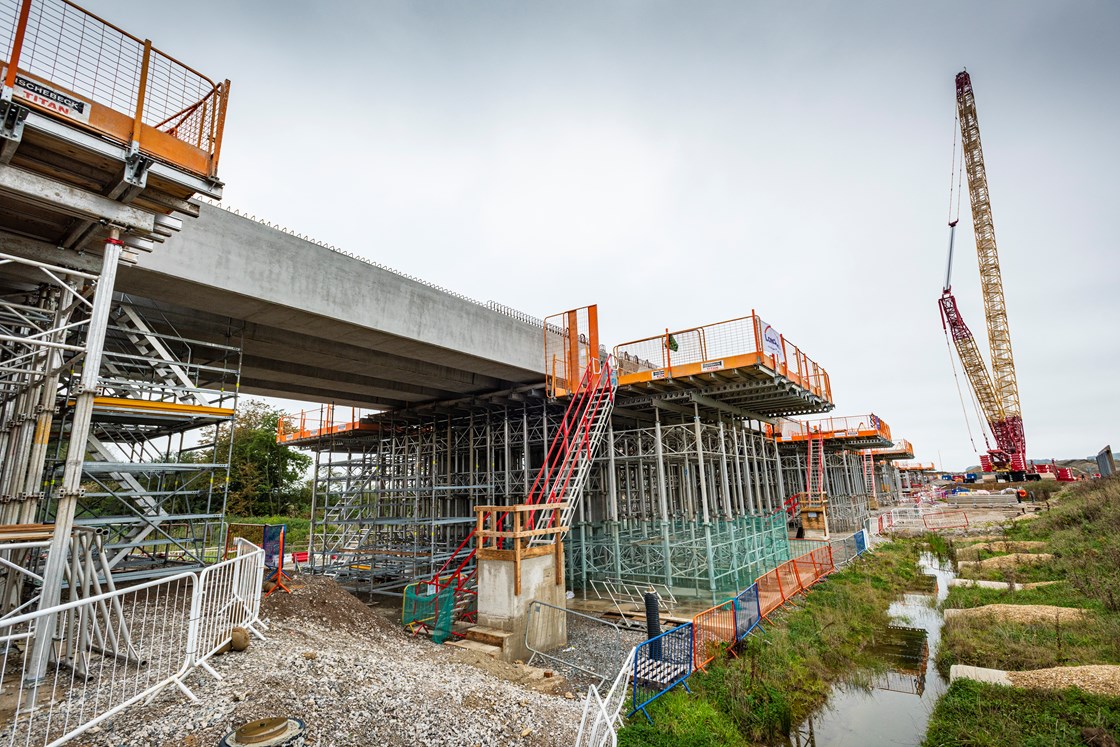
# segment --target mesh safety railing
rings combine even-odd
[[[877,436],[887,440],[891,439],[890,426],[873,413],[865,415],[841,417],[832,417],[810,420],[797,420],[786,418],[780,418],[773,430],[774,436],[780,441],[804,440],[813,437],[836,438]]]
[[[219,84],[139,38],[98,17],[67,0],[0,0],[0,50],[8,68],[4,83],[9,87],[15,86],[17,71],[134,119],[206,153],[210,158],[209,177],[216,172],[228,86]],[[133,131],[132,140],[139,140],[139,131]]]
[[[661,334],[620,344],[613,349],[620,377],[641,372],[663,370],[666,376],[672,377],[674,369],[693,364],[714,363],[745,355],[758,355],[762,363],[808,390],[831,401],[830,382],[826,371],[756,315],[752,315],[698,327],[665,332]]]

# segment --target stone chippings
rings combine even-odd
[[[600,685],[600,679],[563,664],[570,663],[599,674],[605,678],[605,687],[609,687],[615,678],[629,650],[646,638],[640,631],[624,629],[616,631],[615,627],[576,616],[570,616],[567,623],[569,646],[549,653],[562,661],[533,660],[535,666],[554,667],[567,678],[571,689],[582,698],[589,685]]]
[[[186,680],[200,700],[193,704],[173,687],[164,690],[152,704],[134,706],[78,739],[75,744],[147,747],[211,747],[236,726],[254,719],[281,715],[302,719],[308,727],[306,744],[311,747],[432,746],[565,745],[573,744],[582,709],[582,696],[548,695],[507,682],[457,659],[456,652],[414,637],[360,603],[333,583],[314,578],[287,600],[277,593],[264,602],[262,617],[271,625],[263,642],[255,638],[247,651],[215,657],[212,662],[222,681],[198,669]]]

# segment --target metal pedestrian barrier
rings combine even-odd
[[[692,621],[643,642],[630,651],[607,697],[602,697],[597,687],[590,687],[586,696],[576,747],[603,747],[617,744],[617,727],[621,724],[620,710],[613,710],[611,696],[616,697],[621,683],[623,692],[629,687],[631,707],[627,715],[631,716],[640,711],[650,720],[647,706],[679,684],[688,689],[687,679],[698,669],[702,670],[715,659],[721,649],[730,650],[760,625],[764,619],[788,601],[869,549],[868,535],[864,529],[851,536],[820,545],[760,576],[755,583],[726,601],[696,615]]]
[[[632,662],[632,674],[629,679],[632,693],[632,706],[628,716],[640,710],[649,719],[645,707],[678,684],[684,684],[693,671],[694,653],[694,623],[686,623],[645,641],[635,647]]]
[[[761,621],[762,615],[757,583],[735,596],[735,618],[736,640],[743,640]]]
[[[733,598],[695,615],[692,622],[694,669],[704,670],[707,665],[722,652],[722,648],[732,646],[738,640]]]
[[[232,627],[239,626],[261,637],[259,616],[264,551],[241,539],[236,557],[197,573],[187,572],[0,620],[0,688],[10,700],[4,709],[6,723],[0,729],[0,744],[57,746],[64,743],[138,702],[149,701],[171,684],[193,700],[198,700],[183,680],[198,667],[221,679],[206,660],[231,641]],[[53,627],[55,633],[45,662],[36,662],[33,657],[35,636]]]

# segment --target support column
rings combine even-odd
[[[664,562],[663,570],[666,588],[673,589],[672,567],[670,555],[671,548],[670,527],[662,437],[662,431],[659,410],[655,410],[655,450],[658,498],[661,523],[662,542]]]
[[[80,388],[76,398],[71,425],[69,446],[57,502],[54,529],[43,575],[43,583],[38,610],[54,607],[59,603],[77,502],[81,487],[81,478],[99,377],[117,268],[123,245],[117,227],[110,227],[104,248],[102,267],[95,291],[89,322]],[[43,623],[36,633],[29,670],[25,673],[25,681],[33,685],[40,683],[46,671],[58,615],[52,614],[40,619]]]
[[[716,595],[716,577],[709,508],[707,485],[703,452],[702,429],[697,406],[694,402],[694,430],[696,445],[696,450],[704,531],[709,588],[714,603]]]

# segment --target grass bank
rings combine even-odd
[[[1113,479],[1078,485],[1054,501],[1051,510],[1030,521],[1016,523],[1007,529],[1008,540],[1044,540],[1053,559],[1045,565],[1012,569],[1003,581],[1059,580],[1056,584],[1020,591],[953,587],[943,605],[948,608],[970,608],[990,604],[1044,605],[1088,609],[1088,618],[1075,622],[1030,624],[1001,621],[950,620],[944,627],[936,665],[944,672],[954,663],[1013,670],[1024,670],[1062,666],[1120,663],[1120,480]],[[1061,744],[1092,744],[1085,729],[1102,729],[1113,737],[1120,736],[1120,698],[1089,694],[1075,688],[1057,691],[1022,690],[957,680],[934,708],[924,746],[961,745],[1024,747]]]
[[[957,680],[938,703],[930,719],[923,747],[945,747],[963,745],[978,747],[1051,747],[1055,745],[1078,745],[1088,743],[1083,736],[1084,729],[1102,729],[1113,735],[1120,733],[1120,699],[1090,694],[1074,689],[1059,691],[1038,691],[990,685],[970,680]]]
[[[877,663],[869,651],[879,630],[889,622],[886,611],[890,603],[912,585],[918,574],[919,542],[910,540],[885,545],[819,584],[793,606],[773,616],[763,632],[747,637],[737,658],[721,657],[705,673],[697,672],[688,681],[692,694],[679,687],[649,706],[652,726],[638,713],[619,734],[619,745],[626,747],[704,747],[749,745],[781,738],[826,700],[832,684]]]
[[[970,608],[990,604],[1048,605],[1086,609],[1090,611],[1084,621],[1040,624],[985,620],[952,620],[945,626],[936,664],[944,674],[953,663],[1014,670],[1089,664],[1120,664],[1120,480],[1107,480],[1077,486],[1053,504],[1052,510],[1031,521],[1020,522],[1008,528],[1008,540],[1044,540],[1054,559],[1041,565],[1024,565],[987,575],[1021,583],[1046,580],[1060,582],[1029,590],[1015,591],[953,587],[943,606],[947,608]]]

